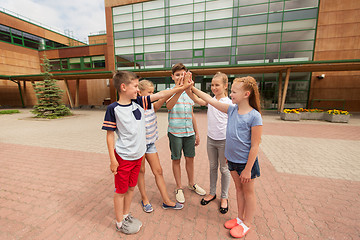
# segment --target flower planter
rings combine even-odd
[[[301,119],[308,120],[323,120],[324,116],[324,112],[301,112]]]
[[[350,116],[351,115],[337,115],[325,113],[324,116],[324,120],[326,121],[338,123],[348,123]]]
[[[299,121],[301,117],[301,114],[293,113],[286,113],[282,112],[280,115],[280,117],[282,120],[289,121]]]

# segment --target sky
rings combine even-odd
[[[106,30],[104,0],[62,0],[58,1],[54,0],[0,0],[0,7],[10,11],[32,20],[31,22],[35,21],[43,25],[47,28],[52,28],[60,30],[63,35],[65,31],[70,32],[71,36],[81,41],[87,42],[87,38],[90,33],[95,33]]]

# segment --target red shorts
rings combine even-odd
[[[137,160],[123,160],[115,151],[115,156],[119,164],[117,171],[117,173],[115,176],[115,192],[121,194],[122,194],[126,193],[129,187],[135,187],[137,184],[139,172],[140,170],[143,157]]]

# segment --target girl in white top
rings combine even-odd
[[[210,168],[210,193],[205,196],[201,201],[201,205],[206,205],[216,198],[216,189],[218,174],[219,165],[220,166],[221,178],[221,200],[219,210],[222,214],[228,213],[228,193],[230,181],[230,174],[224,154],[225,146],[227,119],[228,119],[227,114],[218,110],[200,98],[193,94],[192,95],[193,101],[203,106],[208,105],[207,117],[208,123],[207,146],[207,150]],[[228,104],[232,104],[232,102],[227,95],[228,95],[228,78],[226,74],[219,72],[214,75],[211,84],[211,89],[214,96],[213,98],[220,102]]]
[[[156,184],[161,194],[163,200],[162,209],[182,209],[183,205],[179,203],[176,203],[170,200],[168,195],[162,169],[156,147],[155,146],[155,142],[158,138],[157,120],[155,112],[160,108],[168,98],[164,98],[159,100],[156,102],[152,103],[153,107],[145,111],[144,116],[145,114],[146,141],[146,145],[147,149],[141,167],[138,179],[138,187],[141,194],[142,199],[141,204],[144,211],[148,213],[153,211],[153,208],[148,199],[145,188],[145,181],[144,177],[145,173],[145,159],[147,160],[155,177]],[[138,85],[139,91],[139,95],[144,96],[150,95],[154,93],[154,86],[152,82],[148,80],[141,80]]]

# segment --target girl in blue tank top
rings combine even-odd
[[[228,118],[226,135],[225,156],[228,162],[228,166],[236,188],[238,211],[238,217],[230,220],[225,223],[225,227],[230,230],[230,234],[236,238],[243,238],[249,231],[254,217],[256,205],[255,186],[255,178],[260,176],[260,171],[257,157],[262,131],[262,120],[260,112],[260,99],[258,87],[256,81],[252,76],[240,78],[235,78],[232,85],[230,97],[235,105],[228,104],[217,101],[207,94],[192,86],[192,91],[205,101],[219,110],[228,114]]]

